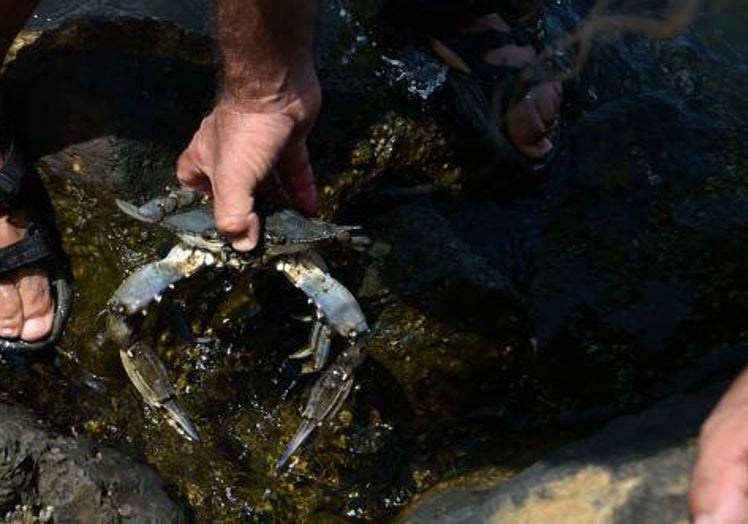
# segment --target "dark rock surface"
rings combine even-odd
[[[549,187],[550,201],[537,203],[543,224],[540,234],[524,237],[519,226],[513,233],[529,241],[506,256],[483,257],[483,263],[503,273],[511,285],[519,281],[512,267],[526,267],[527,301],[515,304],[529,307],[529,335],[536,343],[532,373],[538,399],[548,399],[554,421],[571,429],[608,420],[615,413],[635,411],[655,401],[734,375],[745,364],[744,321],[739,313],[748,305],[748,251],[744,248],[748,207],[745,174],[748,152],[742,131],[748,118],[745,64],[731,55],[717,53],[691,32],[675,39],[658,41],[631,35],[596,48],[567,92],[571,162],[557,187]],[[715,392],[697,400],[673,400],[649,415],[616,423],[580,451],[559,454],[523,473],[496,491],[488,474],[471,489],[450,488],[430,498],[425,511],[415,510],[409,522],[686,522],[685,495],[693,448],[691,438],[717,396]],[[429,202],[430,220],[407,221],[393,213],[393,238],[426,238],[430,253],[449,253],[453,243],[471,257],[478,252],[462,243],[467,236],[443,225],[443,211]],[[544,22],[549,31],[567,31],[583,20],[589,1],[554,3]],[[403,252],[419,254],[418,242],[397,243],[390,256]],[[435,247],[429,226],[450,232],[441,248]],[[430,273],[450,264],[440,260],[422,263]],[[497,239],[508,238],[505,229],[496,227]],[[460,271],[445,271],[446,281]],[[509,420],[523,415],[510,409]],[[475,289],[463,286],[469,297]]]
[[[16,132],[30,157],[38,159],[41,170],[87,185],[127,194],[150,191],[174,181],[174,163],[210,106],[214,90],[214,71],[210,41],[188,33],[171,24],[145,19],[82,19],[44,33],[21,50],[7,70],[7,96],[10,117],[16,124]]]
[[[97,16],[103,18],[121,18],[125,17],[138,18],[153,18],[171,21],[191,30],[206,34],[210,30],[212,22],[211,3],[205,0],[46,0],[40,4],[27,27],[33,30],[48,30],[70,21],[83,17]]]
[[[565,178],[556,200],[547,213],[545,227],[533,257],[534,275],[531,289],[537,341],[548,371],[565,366],[570,373],[548,380],[546,394],[557,397],[597,399],[598,403],[636,404],[647,385],[669,377],[662,368],[686,366],[719,345],[741,341],[744,322],[734,313],[747,307],[748,293],[745,287],[748,256],[744,242],[748,205],[744,172],[748,151],[740,135],[748,114],[748,101],[740,92],[742,69],[700,47],[698,40],[685,39],[659,44],[639,42],[639,61],[647,64],[647,55],[665,60],[648,75],[637,74],[626,91],[588,109],[571,128],[574,166]],[[658,68],[698,48],[703,59],[688,69],[694,83],[713,76],[720,67],[723,72],[719,84],[699,86],[695,93],[683,86],[668,85]],[[590,88],[612,88],[602,78]],[[624,47],[630,58],[637,46]],[[618,70],[610,69],[610,79],[617,79]]]
[[[615,524],[687,524],[688,516],[685,500],[694,451],[694,438],[702,420],[717,400],[725,386],[719,386],[703,391],[697,395],[671,398],[637,415],[626,416],[611,423],[599,433],[584,441],[568,446],[533,465],[497,487],[461,487],[459,480],[433,494],[427,494],[400,523],[405,524],[441,524],[551,522],[561,524],[584,524],[600,522]]]
[[[0,410],[0,512],[4,522],[82,522],[93,523],[145,522],[175,523],[188,521],[183,511],[170,497],[164,481],[151,469],[128,458],[113,450],[84,441],[52,435],[31,413],[20,408],[2,404]]]

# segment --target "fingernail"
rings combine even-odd
[[[239,239],[232,242],[232,246],[235,250],[239,251],[244,252],[250,251],[256,247],[256,242],[254,242],[250,239],[246,237]]]
[[[693,524],[719,524],[718,520],[712,515],[708,514],[703,514],[695,517]]]

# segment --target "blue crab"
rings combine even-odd
[[[312,248],[321,242],[350,240],[352,227],[338,226],[324,221],[306,218],[291,210],[281,210],[265,217],[262,246],[249,255],[236,252],[216,231],[211,205],[198,194],[188,190],[178,190],[138,207],[118,199],[117,204],[124,213],[138,220],[158,225],[175,233],[180,239],[165,258],[145,265],[129,276],[114,293],[108,302],[109,320],[108,334],[118,346],[125,371],[146,403],[165,412],[168,421],[190,440],[200,441],[200,434],[181,406],[171,385],[164,365],[150,347],[139,340],[140,325],[148,307],[179,281],[208,266],[225,266],[243,270],[270,264],[306,295],[316,310],[308,345],[289,357],[311,360],[303,366],[303,372],[323,372],[312,388],[301,425],[277,464],[281,468],[307,439],[314,429],[335,416],[351,390],[354,371],[365,357],[363,339],[369,328],[361,308],[351,293],[329,274],[322,259]],[[348,342],[331,365],[326,367],[332,335],[338,335]]]

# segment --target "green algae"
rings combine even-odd
[[[183,404],[205,439],[201,445],[185,441],[156,413],[143,405],[122,371],[115,346],[102,339],[104,324],[99,317],[111,292],[128,273],[157,255],[168,241],[155,229],[145,227],[115,213],[112,199],[98,191],[95,196],[58,179],[46,177],[58,210],[58,221],[75,270],[77,293],[74,314],[61,345],[76,361],[32,362],[29,367],[3,368],[2,396],[31,405],[45,418],[65,433],[84,436],[120,448],[152,465],[172,485],[176,496],[188,504],[197,522],[342,522],[349,518],[378,521],[396,511],[417,492],[454,473],[471,455],[454,435],[438,443],[429,435],[441,419],[457,416],[477,395],[493,396],[494,373],[476,381],[475,370],[506,367],[511,350],[471,334],[460,334],[397,301],[376,314],[369,346],[371,357],[359,372],[359,385],[336,421],[321,431],[313,446],[287,475],[277,476],[273,466],[297,427],[311,379],[301,378],[285,357],[304,343],[309,327],[292,318],[309,312],[304,299],[280,277],[270,272],[239,276],[218,271],[209,272],[178,288],[171,299],[182,304],[185,318],[196,333],[213,339],[203,344],[190,345],[177,336],[168,299],[149,312],[146,335],[164,361]]]

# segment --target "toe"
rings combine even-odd
[[[548,126],[553,125],[558,118],[559,114],[561,99],[561,93],[558,82],[548,82],[537,85],[533,90],[535,103],[535,108],[543,122]]]
[[[48,337],[52,329],[54,311],[54,306],[46,273],[39,268],[19,270],[14,279],[22,307],[23,315],[23,325],[20,338],[27,341],[37,341]]]
[[[507,111],[506,122],[509,138],[524,155],[532,159],[539,159],[551,152],[554,146],[551,138],[559,116],[560,94],[558,86],[553,82],[547,82],[533,87],[524,98],[519,101]]]
[[[0,280],[0,338],[9,339],[16,339],[20,337],[23,324],[23,318],[21,300],[18,292],[13,282],[6,280]]]
[[[537,158],[544,153],[537,151],[539,143],[548,136],[548,128],[537,109],[535,101],[530,94],[518,102],[507,111],[506,118],[506,126],[510,140],[522,153],[531,158]]]

